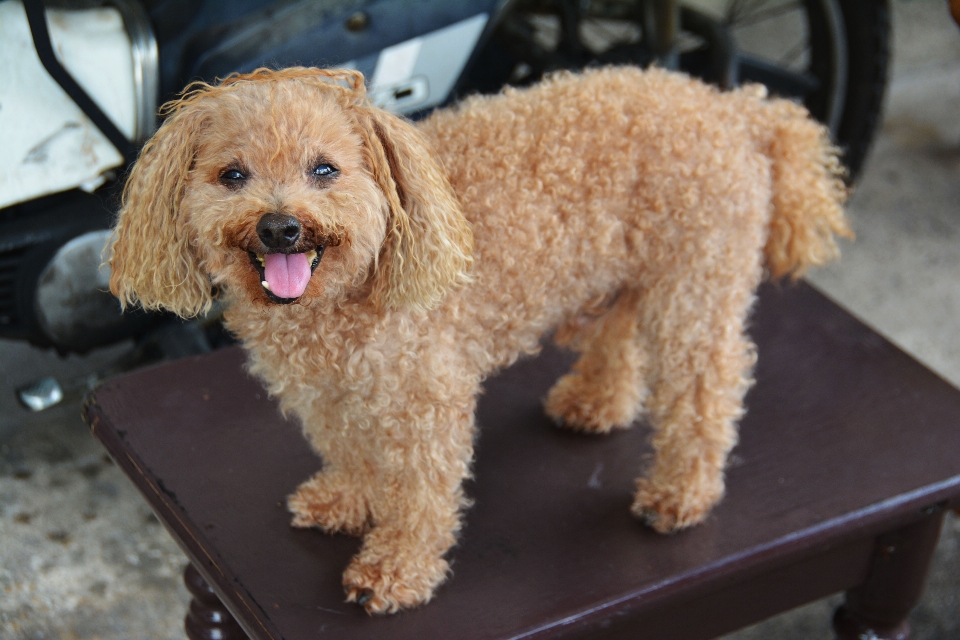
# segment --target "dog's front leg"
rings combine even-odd
[[[381,415],[368,442],[376,485],[368,488],[370,517],[373,527],[365,536],[361,550],[345,571],[343,580],[348,600],[362,604],[369,613],[387,613],[427,602],[448,573],[448,563],[443,557],[453,544],[460,525],[460,510],[465,503],[461,483],[468,474],[472,451],[474,395],[451,402],[450,398],[426,398],[422,388],[414,394],[403,394],[405,406],[397,406]]]
[[[329,533],[341,532],[352,535],[361,535],[369,529],[368,499],[366,495],[369,487],[376,483],[367,477],[366,465],[362,463],[346,464],[327,453],[323,470],[301,484],[287,500],[288,507],[293,515],[292,526],[301,528],[318,527]]]

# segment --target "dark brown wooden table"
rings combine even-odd
[[[345,603],[339,575],[358,546],[358,539],[290,528],[284,497],[321,466],[294,424],[283,420],[259,384],[242,371],[243,353],[234,348],[145,370],[104,383],[89,399],[85,411],[93,432],[137,486],[193,562],[186,579],[196,597],[186,623],[192,638],[243,637],[231,614],[251,638],[489,639],[516,638],[637,638],[674,640],[711,638],[825,595],[847,590],[847,601],[834,620],[839,636],[852,639],[868,626],[882,638],[904,637],[904,619],[920,595],[945,508],[960,506],[960,393],[811,288],[803,284],[781,288],[764,286],[751,327],[761,354],[728,481],[728,495],[704,525],[673,536],[658,536],[628,515],[634,479],[648,450],[645,425],[599,438],[558,431],[542,413],[540,399],[571,358],[551,348],[489,380],[478,411],[480,430],[474,480],[467,487],[476,504],[468,513],[460,544],[450,552],[454,574],[429,605],[393,616],[370,618],[358,606]]]

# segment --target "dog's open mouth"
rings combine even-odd
[[[320,263],[325,247],[320,244],[316,249],[300,253],[286,253],[276,252],[263,254],[248,251],[251,262],[259,274],[261,285],[270,300],[280,304],[290,304],[303,295],[314,271]]]

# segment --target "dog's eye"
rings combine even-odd
[[[320,163],[312,170],[311,175],[315,178],[329,178],[333,177],[339,173],[339,170],[327,163]]]
[[[219,181],[222,185],[232,189],[239,189],[247,179],[249,177],[243,172],[236,168],[231,168],[222,172],[219,177]]]

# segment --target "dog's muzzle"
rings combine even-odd
[[[256,228],[257,235],[267,250],[266,253],[248,252],[252,263],[260,275],[261,284],[267,295],[272,301],[283,304],[294,302],[304,293],[314,270],[318,266],[325,247],[321,245],[306,251],[296,251],[302,235],[301,225],[295,217],[286,214],[270,213],[261,217]]]

